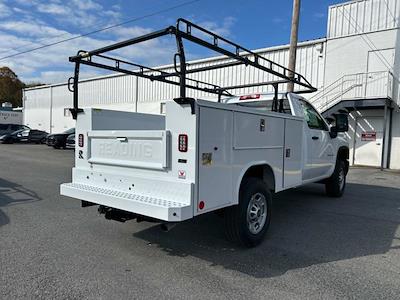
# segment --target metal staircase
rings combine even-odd
[[[388,71],[383,71],[381,72],[359,73],[345,75],[317,93],[312,96],[309,100],[326,118],[332,117],[335,113],[342,112],[349,112],[358,107],[380,106],[387,100],[393,100],[393,74]]]

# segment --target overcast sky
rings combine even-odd
[[[90,50],[156,30],[173,24],[178,17],[187,18],[251,49],[260,48],[288,43],[289,39],[292,8],[292,0],[199,0],[185,6],[89,36],[10,58],[1,59],[0,64],[12,68],[24,82],[40,81],[46,83],[65,82],[72,74],[72,64],[68,62],[68,57],[75,54],[79,49]],[[88,32],[149,14],[190,1],[191,0],[134,0],[130,1],[78,0],[0,0],[0,58],[6,56]],[[302,6],[299,39],[306,40],[326,36],[326,27],[328,6],[344,1],[332,0],[302,0]],[[117,54],[131,60],[152,65],[171,63],[175,45],[171,39],[162,39],[136,47],[127,48]],[[196,48],[190,48],[189,58],[201,58],[212,54]],[[99,70],[87,68],[82,70],[81,77],[92,77],[101,74]]]

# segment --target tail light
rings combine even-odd
[[[178,150],[181,152],[187,152],[188,150],[188,136],[185,134],[180,134],[178,138]]]
[[[245,100],[258,99],[260,98],[260,94],[253,94],[249,95],[245,95],[240,97],[239,100]]]
[[[78,143],[79,147],[84,147],[84,136],[83,134],[79,134],[78,139]]]

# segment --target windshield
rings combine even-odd
[[[20,129],[18,130],[14,131],[10,134],[12,135],[15,135],[19,133],[24,131],[26,129]]]
[[[75,133],[75,128],[70,128],[72,129],[69,129],[63,132],[63,133],[67,134],[71,134]]]

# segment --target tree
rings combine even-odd
[[[17,76],[10,68],[6,67],[0,67],[0,102],[10,102],[15,107],[22,106],[22,89],[24,88],[24,84],[19,80]]]
[[[42,83],[35,83],[25,84],[21,81],[20,81],[18,77],[10,68],[6,67],[0,67],[0,103],[4,102],[8,102],[12,103],[13,107],[18,107],[22,106],[22,89],[27,87],[31,87],[43,85]]]

